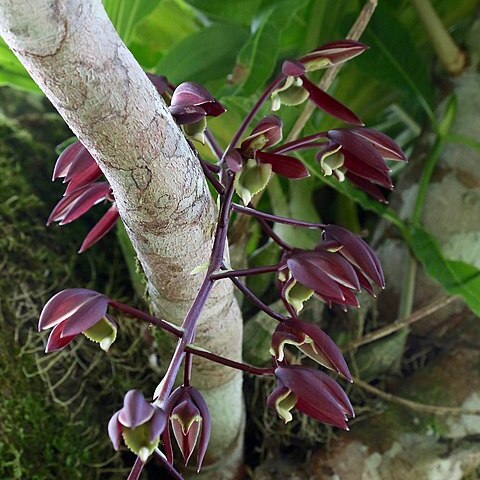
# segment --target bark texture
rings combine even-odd
[[[156,312],[166,319],[180,323],[196,294],[202,275],[189,275],[193,268],[208,261],[215,224],[215,208],[196,158],[160,96],[116,33],[99,0],[6,0],[0,3],[0,34],[60,113],[72,130],[94,156],[112,187],[121,216],[148,281],[148,290]],[[239,441],[243,414],[240,374],[199,361],[194,372],[194,384],[203,390],[211,409],[213,424],[210,461],[215,462]],[[229,283],[225,281],[216,286],[199,324],[196,342],[216,353],[237,359],[241,357],[241,317]]]

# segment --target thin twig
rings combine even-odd
[[[471,409],[467,409],[460,407],[451,407],[425,404],[406,399],[386,392],[371,385],[355,377],[353,379],[353,384],[374,395],[386,401],[394,403],[405,407],[411,410],[427,414],[442,415],[480,415],[480,410]]]
[[[373,342],[391,334],[428,316],[434,313],[455,301],[458,297],[452,296],[434,302],[418,310],[408,317],[403,319],[399,319],[392,323],[348,343],[341,351],[349,351],[357,348],[365,344]]]
[[[377,0],[369,0],[367,1],[355,22],[352,26],[346,38],[352,40],[357,40],[360,38],[368,24],[377,6]],[[308,102],[305,106],[290,132],[286,140],[288,142],[296,140],[305,126],[315,109],[315,105],[311,102]],[[332,84],[343,64],[339,64],[327,70],[318,85],[319,88],[323,90],[328,90]]]
[[[244,295],[247,298],[258,308],[265,313],[271,317],[281,322],[287,319],[285,316],[275,311],[258,298],[250,289],[239,280],[235,277],[230,277],[230,279],[234,284]]]

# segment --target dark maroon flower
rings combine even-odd
[[[142,462],[146,462],[148,458],[159,444],[160,435],[164,431],[167,421],[165,413],[158,407],[147,402],[142,393],[138,390],[129,390],[124,398],[124,406],[111,417],[108,426],[108,432],[114,448],[117,451],[120,447],[122,437],[127,447],[134,453],[139,456]]]
[[[171,100],[170,111],[179,124],[186,124],[195,123],[201,120],[206,116],[217,117],[226,111],[222,105],[203,87],[192,82],[184,82],[177,87],[174,92]]]
[[[317,158],[326,176],[335,174],[339,180],[343,181],[345,177],[378,200],[387,203],[381,189],[393,190],[393,186],[390,174],[390,169],[386,163],[385,159],[400,161],[406,161],[406,157],[399,147],[391,139],[381,132],[363,127],[359,128],[330,130],[327,134],[330,142],[317,153]]]
[[[116,224],[119,218],[119,214],[118,209],[115,202],[105,214],[96,224],[90,231],[85,238],[78,252],[78,253],[82,253],[93,245],[106,235]]]
[[[279,279],[282,283],[282,296],[298,312],[303,307],[303,303],[314,293],[321,299],[329,304],[337,304],[345,307],[352,306],[359,307],[356,294],[363,289],[374,296],[374,284],[384,289],[384,278],[380,262],[371,248],[359,237],[345,229],[334,225],[325,225],[323,235],[323,241],[312,251],[294,249],[285,260],[285,268],[280,271]]]
[[[57,160],[54,170],[53,179],[64,178],[64,183],[68,183],[67,188],[64,195],[54,208],[48,218],[47,225],[57,221],[61,225],[67,224],[77,219],[101,201],[114,202],[114,198],[109,183],[105,181],[96,182],[102,173],[94,159],[80,142],[75,142],[65,149]],[[98,241],[112,229],[119,217],[118,210],[115,203],[89,233],[82,244],[79,253],[84,251]]]
[[[314,71],[320,69],[325,68],[345,62],[359,55],[369,48],[369,47],[359,42],[351,40],[341,40],[326,44],[312,51],[300,58],[299,62],[303,65],[306,71]]]
[[[282,292],[285,299],[298,311],[302,308],[303,301],[309,298],[308,292],[304,292],[304,288],[297,292],[297,282],[310,290],[310,296],[313,292],[321,299],[330,305],[335,303],[346,307],[350,306],[359,307],[358,301],[354,295],[360,291],[360,283],[354,267],[338,253],[319,248],[314,251],[308,251],[296,249],[292,252],[286,262],[288,270],[288,277],[281,271],[284,281]]]
[[[272,336],[272,347],[271,352],[280,363],[284,360],[284,348],[286,344],[294,345],[305,354],[317,362],[325,367],[335,371],[351,382],[352,378],[350,372],[341,352],[331,338],[316,325],[304,322],[296,318],[289,318],[283,322],[279,323]]]
[[[270,407],[275,408],[280,417],[287,423],[293,419],[290,410],[294,408],[318,421],[344,429],[348,430],[347,422],[349,417],[354,417],[353,408],[347,396],[340,386],[331,378],[322,372],[307,367],[288,365],[281,365],[274,370],[278,385],[268,398],[267,402]]]
[[[109,298],[93,290],[75,288],[61,291],[51,298],[44,307],[41,313],[38,326],[39,331],[53,328],[47,342],[46,353],[61,350],[73,341],[75,337],[82,333],[91,340],[99,344],[102,349],[107,351],[116,338],[117,328],[115,321],[107,312]]]
[[[197,444],[197,471],[200,471],[210,438],[211,426],[210,415],[206,404],[199,391],[192,387],[181,386],[174,391],[167,400],[165,407],[165,412],[170,421],[174,436],[184,459],[186,466]],[[167,457],[171,462],[173,459],[173,455],[169,430],[167,428],[164,432],[163,439]]]
[[[272,115],[265,117],[261,120],[258,123],[254,128],[249,136],[243,140],[240,149],[242,155],[247,158],[253,158],[256,152],[273,146],[282,140],[283,133],[282,135],[283,122],[279,117]]]
[[[324,228],[324,241],[317,248],[336,252],[344,257],[355,269],[361,285],[364,287],[364,283],[367,278],[379,287],[384,289],[385,285],[384,275],[382,268],[377,256],[371,247],[362,239],[348,230],[335,225],[326,225]],[[370,289],[366,288],[367,292]]]
[[[66,193],[70,193],[97,180],[102,174],[102,173],[96,162],[85,147],[81,143],[77,141],[65,149],[59,157],[54,168],[52,180],[59,178],[64,178],[64,183],[68,183]]]
[[[326,68],[346,61],[358,55],[368,48],[364,45],[356,41],[344,40],[327,44],[311,52],[297,60],[286,60],[282,66],[282,72],[286,79],[272,94],[272,110],[277,111],[282,104],[292,106],[301,104],[308,98],[319,108],[335,118],[354,125],[363,125],[362,121],[352,111],[329,95],[309,80],[306,75],[309,72],[322,68]]]

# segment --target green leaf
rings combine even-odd
[[[278,53],[278,40],[279,32],[275,24],[271,21],[273,12],[272,9],[263,19],[259,27],[244,46],[239,53],[235,67],[233,79],[235,83],[240,82],[234,95],[250,95],[265,84],[272,74],[276,65]]]
[[[263,2],[263,0],[187,0],[185,1],[204,16],[206,16],[211,20],[223,22],[227,21],[237,23],[243,25],[249,25],[251,20],[256,14]]]
[[[155,68],[156,73],[167,76],[169,80],[176,84],[185,81],[193,81],[204,84],[208,81],[226,77],[232,70],[235,63],[236,55],[248,37],[248,32],[243,28],[239,26],[223,24],[218,24],[192,34],[176,45],[162,58]]]
[[[26,90],[36,93],[41,93],[40,89],[33,80],[20,62],[0,37],[0,85],[8,85],[19,89]]]
[[[356,65],[368,75],[377,79],[382,83],[414,95],[431,120],[435,118],[431,108],[433,90],[431,84],[427,67],[427,63],[419,53],[410,35],[409,31],[386,6],[379,5],[362,39],[371,48],[356,60]]]
[[[407,238],[415,256],[420,262],[428,275],[440,283],[447,292],[451,295],[459,295],[465,302],[474,314],[480,317],[480,270],[474,266],[460,261],[449,260],[445,258],[438,242],[427,232],[419,226],[410,226]]]
[[[104,7],[109,17],[116,29],[119,35],[128,46],[133,37],[137,24],[151,13],[157,6],[160,2],[160,0],[103,0]]]
[[[139,63],[145,68],[153,68],[165,54],[186,37],[196,32],[201,28],[192,9],[177,0],[162,0],[160,4],[154,11],[139,23],[136,29],[134,38],[129,44],[129,48],[132,52]]]

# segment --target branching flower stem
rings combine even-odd
[[[220,364],[242,371],[246,373],[263,376],[268,375],[273,375],[274,371],[274,368],[263,368],[257,367],[244,363],[235,361],[212,353],[206,350],[204,350],[194,345],[187,345],[185,349],[187,353],[187,357],[191,353],[197,356],[205,358],[216,363]]]
[[[215,272],[213,272],[210,276],[211,279],[216,281],[217,280],[234,277],[241,277],[260,274],[276,272],[281,267],[277,264],[275,265],[271,265],[252,268],[235,270],[226,270]]]
[[[239,280],[235,277],[229,277],[233,284],[244,294],[244,296],[251,300],[254,305],[261,310],[271,317],[281,322],[287,319],[287,317],[275,311],[263,302],[245,285]]]
[[[303,227],[311,229],[325,228],[325,224],[319,223],[313,223],[279,216],[262,212],[249,207],[245,207],[238,204],[233,204],[233,210],[239,213],[268,221],[294,226]]]

